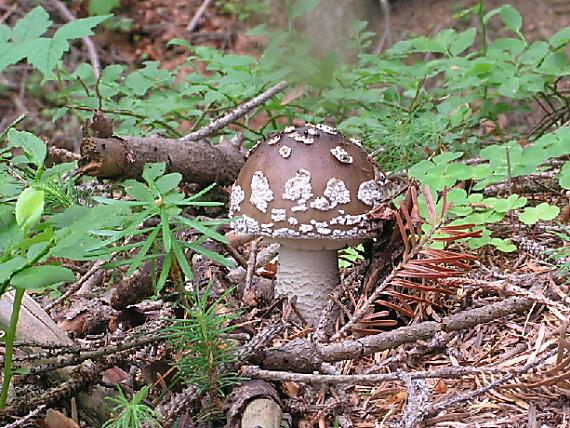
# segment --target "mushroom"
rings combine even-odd
[[[379,172],[357,140],[347,139],[334,128],[327,125],[308,125],[304,127],[287,127],[284,132],[271,135],[252,149],[233,186],[230,199],[230,215],[238,218],[231,224],[236,232],[263,236],[280,244],[276,292],[297,297],[297,307],[305,319],[315,326],[332,290],[339,282],[337,250],[346,246],[355,245],[372,236],[382,228],[382,223],[370,221],[367,213],[378,205],[386,195],[385,176]]]

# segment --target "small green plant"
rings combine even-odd
[[[235,363],[237,359],[231,341],[226,336],[235,329],[229,322],[237,316],[236,312],[228,311],[222,303],[232,290],[229,290],[213,301],[210,300],[210,285],[203,290],[192,293],[189,297],[191,307],[187,314],[187,318],[174,320],[171,326],[167,328],[168,340],[181,355],[176,364],[178,371],[177,379],[184,383],[197,386],[199,393],[204,393],[208,392],[213,404],[217,405],[220,397],[224,396],[228,387],[239,382],[240,378],[235,373],[228,369],[230,364]]]
[[[144,261],[157,259],[163,257],[159,278],[156,283],[156,293],[160,292],[171,273],[178,271],[177,267],[188,280],[193,279],[193,274],[185,254],[185,249],[190,249],[227,266],[233,266],[231,262],[218,254],[200,246],[208,238],[227,243],[226,238],[214,229],[228,220],[213,220],[206,222],[189,218],[182,215],[183,208],[191,206],[198,207],[208,207],[222,205],[218,202],[200,201],[199,198],[209,191],[213,185],[187,198],[178,188],[182,176],[178,173],[164,174],[166,167],[165,162],[155,164],[146,164],[142,175],[147,184],[132,180],[126,180],[123,184],[126,193],[132,200],[121,200],[95,197],[94,200],[105,205],[127,208],[133,210],[133,217],[117,231],[107,234],[111,236],[91,250],[90,257],[95,258],[119,252],[129,253],[134,249],[138,250],[137,256],[111,264],[108,266],[130,265],[125,275],[130,276]],[[203,234],[203,237],[194,242],[178,239],[178,232],[192,228]],[[124,246],[115,246],[114,244],[127,237],[145,237],[137,242]],[[149,228],[140,228],[143,224],[153,217],[159,219],[157,225]],[[185,279],[178,276],[176,285],[181,294]]]
[[[244,21],[249,19],[253,16],[264,16],[268,14],[271,6],[271,0],[249,0],[245,1],[241,0],[216,0],[215,6],[224,13],[234,16],[240,21]]]
[[[364,250],[363,246],[360,244],[355,247],[348,247],[339,251],[339,255],[338,262],[340,268],[348,268],[352,266],[357,261],[365,260],[362,254]]]
[[[90,16],[97,15],[107,15],[111,13],[114,9],[120,6],[121,0],[88,0],[88,12]]]
[[[163,425],[160,422],[160,414],[143,402],[148,395],[150,389],[149,386],[145,386],[134,394],[130,401],[119,386],[118,389],[119,393],[117,397],[106,397],[106,399],[115,405],[114,410],[116,415],[104,423],[103,428],[159,428]]]
[[[447,194],[447,203],[453,204],[448,213],[456,219],[454,224],[465,223],[475,224],[482,233],[481,238],[471,238],[467,240],[468,246],[474,249],[487,245],[491,245],[502,251],[512,252],[517,248],[507,239],[493,238],[487,226],[502,221],[509,212],[520,210],[519,220],[526,224],[534,224],[540,220],[553,220],[558,214],[560,209],[544,202],[536,207],[527,206],[527,199],[514,194],[504,198],[485,198],[481,192],[490,185],[545,169],[542,165],[552,158],[570,154],[570,127],[561,127],[554,132],[543,135],[530,146],[522,147],[514,141],[504,145],[492,145],[480,150],[479,155],[485,162],[475,165],[467,165],[458,161],[464,154],[460,152],[446,152],[436,156],[429,160],[422,160],[410,168],[409,175],[428,187],[434,192],[440,192],[444,189],[453,187],[462,180],[470,180],[474,183],[469,192],[462,189],[452,189]],[[559,183],[564,184],[566,171],[563,166]]]
[[[0,24],[0,71],[11,65],[25,59],[36,68],[47,78],[53,77],[53,73],[63,56],[70,48],[70,40],[92,35],[92,29],[110,16],[93,16],[86,18],[78,19],[59,27],[51,37],[44,36],[52,24],[48,14],[42,7],[38,6],[31,11],[18,21],[12,29],[4,24]]]
[[[561,264],[559,266],[560,271],[567,274],[570,270],[570,228],[562,225],[562,232],[552,232],[555,236],[562,240],[563,244],[562,246],[552,250],[547,253],[550,259],[557,261]],[[566,282],[569,282],[568,277]]]

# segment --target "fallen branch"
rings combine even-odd
[[[269,381],[296,382],[321,385],[325,384],[330,385],[337,385],[341,384],[371,386],[378,386],[381,382],[396,381],[403,381],[405,376],[411,380],[436,378],[440,379],[457,378],[485,373],[497,374],[498,373],[510,373],[513,369],[489,366],[475,367],[446,367],[441,369],[409,372],[399,372],[383,374],[364,374],[342,375],[296,373],[293,372],[265,370],[255,366],[243,366],[240,373],[247,377],[257,379]]]
[[[135,348],[139,348],[149,344],[154,343],[162,339],[161,334],[154,335],[149,332],[139,338],[105,347],[95,350],[85,352],[78,355],[71,355],[66,358],[58,358],[45,364],[32,367],[27,370],[26,376],[52,371],[63,367],[72,366],[90,360],[96,360],[104,356],[107,356],[123,352]]]
[[[512,314],[522,313],[529,310],[536,303],[532,299],[517,297],[512,297],[496,303],[465,311],[443,318],[440,322],[428,321],[399,328],[395,330],[361,338],[323,345],[317,345],[306,339],[296,339],[278,348],[271,348],[266,350],[264,356],[258,361],[251,361],[267,369],[280,370],[289,370],[302,373],[309,373],[318,369],[322,362],[333,362],[351,359],[356,359],[389,349],[393,349],[407,343],[412,343],[422,340],[427,340],[439,333],[447,333],[471,328],[477,325],[484,324]]]
[[[282,81],[268,89],[259,95],[242,104],[227,114],[213,121],[208,125],[179,139],[180,142],[198,141],[209,136],[245,115],[277,94],[282,91],[287,87],[287,82]]]
[[[214,146],[205,140],[195,141],[191,144],[178,140],[174,140],[157,137],[144,138],[136,137],[124,138],[87,138],[82,141],[81,152],[80,168],[83,173],[101,178],[123,179],[128,178],[140,178],[146,163],[165,162],[167,166],[167,172],[179,172],[185,181],[206,185],[216,182],[223,185],[228,185],[234,182],[245,159],[238,147],[225,140]]]

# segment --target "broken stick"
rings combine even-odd
[[[184,181],[205,185],[216,183],[223,185],[228,185],[233,183],[243,164],[245,158],[236,145],[224,140],[217,145],[213,145],[205,140],[195,141],[191,143],[158,137],[152,137],[146,138],[136,137],[115,138],[87,138],[82,141],[81,152],[80,168],[83,173],[101,178],[119,179],[132,178],[140,178],[146,163],[166,162],[167,172],[179,172],[183,177]]]

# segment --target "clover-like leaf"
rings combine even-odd
[[[542,203],[535,207],[527,207],[519,216],[519,220],[525,224],[530,225],[537,223],[540,220],[548,221],[549,220],[553,220],[559,214],[560,210],[559,208],[553,205],[546,203]]]
[[[562,188],[566,189],[570,189],[570,161],[566,161],[568,162],[565,162],[561,169],[559,177],[559,183]]]
[[[490,240],[490,244],[492,245],[500,251],[505,252],[512,252],[516,251],[517,247],[510,241],[510,239],[493,238]]]

